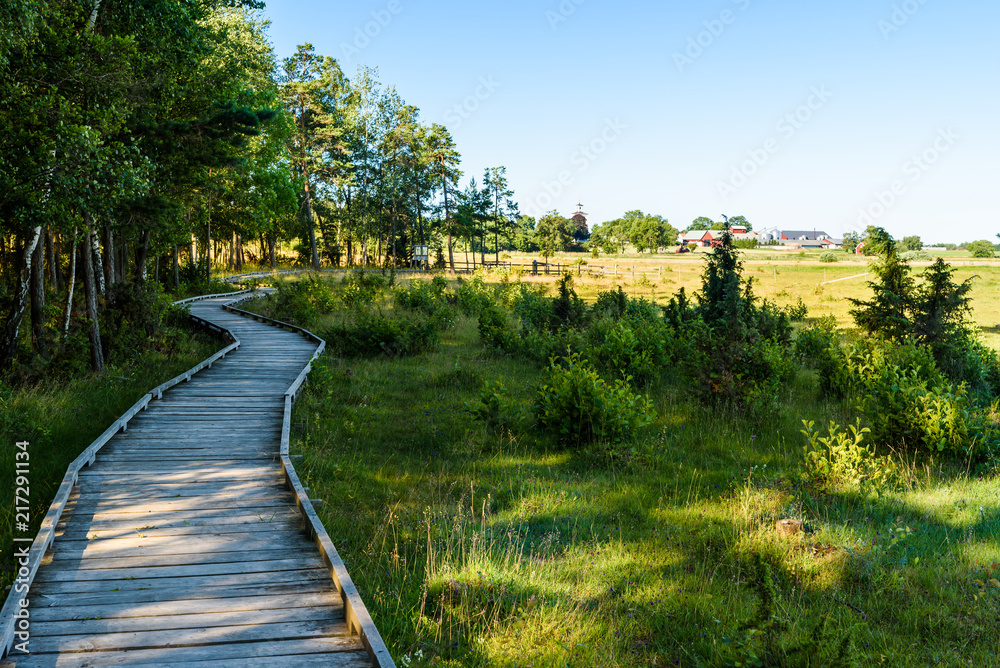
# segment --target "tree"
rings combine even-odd
[[[499,253],[500,247],[499,238],[501,231],[508,240],[511,236],[512,227],[518,216],[518,206],[512,199],[514,192],[509,187],[506,174],[506,167],[487,168],[484,178],[485,189],[489,192],[492,202],[492,221],[496,258],[499,263]]]
[[[915,235],[904,237],[899,243],[900,250],[904,252],[911,251],[918,251],[922,250],[924,245],[920,237]]]
[[[521,252],[531,252],[539,249],[537,243],[535,231],[536,222],[534,218],[526,215],[520,215],[515,223],[513,243],[515,249]]]
[[[966,338],[956,336],[964,326],[965,319],[971,312],[971,303],[972,277],[961,283],[955,283],[953,276],[955,269],[938,257],[934,264],[923,273],[923,282],[917,290],[912,300],[912,331],[921,342],[928,344],[936,349],[946,342],[954,342],[959,338]]]
[[[993,243],[987,240],[981,240],[968,243],[966,247],[973,258],[995,258],[995,248]]]
[[[842,250],[847,253],[853,254],[856,252],[857,246],[862,242],[862,238],[857,232],[850,232],[844,235],[842,243]]]
[[[679,232],[670,225],[666,219],[658,215],[647,215],[639,211],[626,212],[624,220],[628,226],[628,238],[639,253],[649,250],[654,253],[659,247],[676,244]]]
[[[733,245],[732,235],[726,230],[711,253],[706,255],[706,263],[702,278],[702,291],[697,295],[703,320],[712,328],[724,331],[731,337],[737,337],[740,329],[740,314],[743,309],[742,266],[738,251]]]
[[[869,227],[866,250],[878,256],[870,266],[877,279],[869,282],[874,294],[871,300],[848,299],[854,306],[850,311],[857,325],[867,332],[892,338],[902,338],[912,330],[913,324],[910,318],[914,287],[909,265],[900,258],[896,242],[883,228]]]
[[[451,217],[451,210],[449,206],[449,187],[452,193],[456,192],[458,181],[463,173],[458,168],[461,159],[449,131],[443,125],[433,124],[428,140],[428,150],[435,164],[443,197],[443,227],[447,236],[448,258],[450,270],[455,272],[453,245],[454,222]]]
[[[730,227],[736,226],[739,227],[745,227],[748,231],[752,231],[752,225],[745,216],[739,215],[740,216],[735,216],[728,219],[728,223]]]
[[[536,235],[543,250],[551,253],[567,250],[572,236],[572,226],[569,220],[559,214],[556,210],[550,211],[537,222]]]
[[[341,133],[335,122],[333,98],[343,86],[344,78],[335,60],[317,55],[313,46],[306,43],[299,46],[295,55],[284,60],[282,64],[282,84],[281,95],[287,111],[294,119],[295,131],[291,136],[288,151],[302,186],[302,198],[303,214],[310,246],[310,261],[313,268],[319,269],[313,202],[314,193],[320,179],[332,176],[334,144]]]
[[[698,217],[692,221],[692,223],[683,231],[685,232],[705,230],[709,230],[714,229],[715,222],[711,219],[707,217]]]
[[[610,235],[610,231],[607,223],[593,227],[590,234],[589,243],[592,248],[596,248],[607,254],[612,254],[618,250],[618,246]]]

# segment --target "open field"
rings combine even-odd
[[[850,403],[823,400],[812,371],[804,370],[784,389],[778,412],[754,418],[724,406],[700,407],[666,374],[646,388],[658,415],[623,460],[558,447],[536,428],[530,409],[543,370],[528,361],[484,349],[473,317],[459,316],[435,351],[402,358],[323,359],[314,371],[307,391],[295,406],[293,449],[304,456],[304,476],[324,521],[400,666],[700,666],[749,665],[770,646],[786,665],[996,666],[1000,613],[1000,483],[995,470],[932,457],[898,463],[904,481],[892,486],[823,488],[802,484],[802,420],[851,422],[855,413]],[[746,274],[760,278],[756,293],[787,305],[803,299],[811,316],[835,315],[841,328],[851,328],[845,296],[865,297],[863,278],[816,288],[825,269],[829,278],[852,275],[865,265],[784,263],[774,266],[749,261]],[[665,269],[661,280],[622,280],[628,293],[664,301],[681,285],[691,292],[699,285],[697,261],[685,258],[679,272]],[[472,419],[464,409],[486,383],[503,382],[505,427],[495,431]],[[987,329],[1000,320],[993,298],[999,268],[979,266],[960,270],[978,276],[974,296],[978,323]],[[579,294],[590,301],[616,281],[581,278],[574,283]],[[789,539],[774,531],[778,518],[802,519],[808,532]],[[752,632],[762,599],[774,594],[774,609],[766,631]],[[318,333],[345,316],[336,310],[311,324]],[[771,580],[763,581],[755,554],[769,564]],[[554,283],[554,277],[524,277],[524,281]]]

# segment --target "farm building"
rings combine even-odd
[[[679,243],[683,245],[694,243],[703,247],[710,247],[719,243],[724,230],[693,230],[683,233],[679,237]],[[757,233],[748,230],[746,227],[737,226],[733,226],[728,229],[734,241],[758,239]]]

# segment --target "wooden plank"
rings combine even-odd
[[[256,516],[261,523],[285,516],[289,511],[289,505],[283,501],[263,504],[230,504],[230,508],[215,504],[204,508],[186,508],[183,513],[175,513],[169,505],[165,505],[165,510],[158,512],[144,507],[140,510],[128,509],[107,509],[89,516],[98,522],[138,522],[137,526],[153,525],[158,526],[188,522],[193,524],[200,520],[214,521],[218,518],[250,518]],[[80,518],[67,517],[67,523],[80,523]]]
[[[293,545],[301,549],[305,547],[306,540],[300,532],[273,532],[265,538],[261,537],[241,538],[239,534],[233,535],[225,534],[188,537],[170,537],[122,538],[105,540],[99,539],[84,541],[64,540],[53,546],[53,560],[123,557],[132,554],[142,556],[153,554],[185,554],[202,551],[227,552],[267,549],[275,546],[275,541],[279,541],[277,545]]]
[[[279,623],[267,623],[217,628],[179,629],[164,631],[146,631],[86,636],[75,635],[39,636],[32,637],[31,645],[33,652],[89,652],[97,650],[153,649],[170,646],[171,648],[196,645],[242,643],[278,639],[332,637],[344,637],[344,646],[354,649],[360,646],[360,641],[349,636],[344,624],[325,620]],[[225,657],[224,651],[217,656]]]
[[[85,618],[118,619],[167,615],[191,615],[207,613],[230,613],[242,611],[267,610],[319,606],[339,609],[342,615],[343,604],[339,595],[331,591],[322,591],[290,596],[273,595],[157,601],[146,603],[126,603],[74,605],[54,607],[39,607],[32,611],[32,622],[44,622],[74,620],[81,620]]]
[[[140,609],[146,605],[174,602],[197,601],[209,601],[224,602],[228,600],[247,600],[249,604],[261,596],[278,596],[288,600],[297,599],[312,594],[330,594],[332,590],[327,578],[284,582],[270,582],[265,585],[244,582],[230,585],[206,585],[195,589],[158,587],[154,590],[149,589],[130,592],[127,597],[122,597],[120,592],[112,592],[106,589],[93,593],[79,593],[72,595],[35,593],[35,600],[32,611],[77,606],[111,606],[122,605]],[[339,594],[332,594],[339,599]]]
[[[134,592],[153,591],[172,596],[178,589],[186,595],[204,587],[225,587],[239,585],[252,585],[302,583],[312,581],[329,583],[330,575],[326,569],[314,568],[299,570],[277,571],[248,575],[212,575],[177,578],[169,578],[164,582],[153,583],[141,580],[108,582],[104,581],[60,582],[50,582],[35,592],[36,596],[40,594],[45,595],[87,593],[120,593],[123,600],[131,600],[134,596]]]
[[[63,524],[56,530],[55,539],[85,539],[97,534],[106,538],[112,538],[138,533],[159,536],[189,536],[213,533],[265,532],[276,531],[299,531],[303,525],[300,517],[293,517],[278,521],[262,522],[255,520],[253,522],[201,524],[167,528],[151,525],[142,525],[138,523],[120,523],[112,527],[99,527],[92,524],[67,527]]]
[[[155,555],[146,559],[140,557],[116,559],[104,565],[106,560],[97,560],[102,564],[86,569],[46,569],[36,577],[36,582],[56,582],[139,581],[153,585],[163,578],[222,575],[269,573],[323,567],[323,562],[317,555],[299,556],[283,559],[275,558],[273,554],[271,559],[258,561],[236,559],[219,563],[199,563],[188,565],[171,565],[155,566],[144,562],[164,563],[164,555]],[[202,555],[196,561],[204,562],[208,560]],[[130,562],[135,564],[131,568],[119,566],[126,565]],[[287,554],[297,554],[292,549]]]
[[[310,607],[284,607],[265,610],[242,609],[234,611],[148,615],[109,619],[102,616],[98,619],[95,615],[73,620],[53,621],[32,621],[32,631],[38,636],[61,636],[106,634],[211,628],[299,622],[324,622],[342,633],[346,632],[342,605],[328,606],[318,604]]]
[[[213,650],[178,648],[168,652],[164,650],[143,650],[127,652],[106,652],[72,655],[34,655],[18,662],[18,666],[24,668],[93,668],[124,665],[137,666],[155,666],[159,668],[180,668],[206,666],[217,668],[308,668],[315,666],[326,666],[330,668],[369,668],[373,665],[365,652],[344,650],[340,644],[334,647],[323,645],[322,654],[295,653],[284,655],[270,655],[268,651],[295,651],[296,647],[290,647],[289,643],[302,641],[281,641],[277,643],[251,643],[246,647],[232,646],[232,651],[226,653],[227,657],[253,652],[244,658],[222,658]],[[263,649],[264,645],[277,648],[273,650]],[[197,658],[210,653],[212,658]],[[182,659],[175,663],[174,657]],[[166,655],[172,659],[163,660]]]

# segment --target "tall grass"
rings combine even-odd
[[[539,434],[531,418],[530,400],[543,371],[532,363],[488,352],[478,339],[475,320],[461,315],[436,350],[413,357],[321,361],[294,412],[303,427],[294,440],[312,496],[324,499],[320,513],[392,653],[403,666],[601,666],[752,665],[755,656],[766,665],[837,665],[842,652],[863,665],[997,665],[1000,627],[1000,536],[1000,484],[995,473],[944,460],[900,461],[903,484],[874,488],[861,484],[825,486],[803,481],[801,420],[850,422],[850,405],[820,400],[812,372],[802,371],[783,391],[778,411],[752,417],[735,408],[696,406],[668,377],[647,388],[660,417],[640,435],[626,460],[609,460],[597,453],[565,450]],[[486,384],[500,381],[511,390],[506,425],[501,430],[473,421],[462,408]],[[775,592],[773,614],[765,624],[759,620],[763,587],[756,555],[769,565]],[[774,529],[781,518],[802,519],[807,530],[788,539]]]

